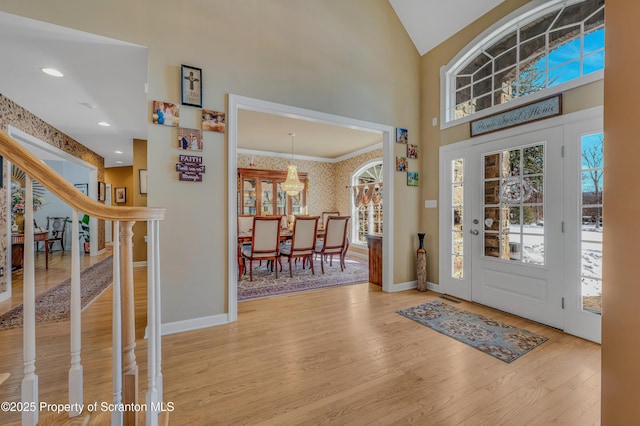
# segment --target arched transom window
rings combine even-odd
[[[375,160],[364,165],[354,172],[352,176],[352,241],[356,244],[361,244],[366,245],[367,241],[367,235],[372,234],[381,234],[383,231],[383,179],[382,160]]]
[[[446,121],[451,122],[543,90],[550,94],[559,91],[558,87],[564,83],[590,75],[604,68],[604,0],[553,0],[518,16],[492,32],[478,43],[468,46],[463,54],[452,63],[446,72]]]

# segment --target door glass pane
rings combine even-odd
[[[464,278],[463,268],[464,264],[463,250],[464,246],[463,229],[464,199],[464,159],[456,159],[451,162],[451,180],[452,200],[451,231],[452,244],[451,251],[451,273],[453,278],[460,279]]]
[[[484,255],[508,261],[545,265],[544,248],[544,144],[538,144],[485,155],[484,162],[485,166],[483,223],[484,239]],[[492,178],[497,174],[503,179]]]
[[[604,139],[603,133],[583,136],[581,140],[581,158],[582,180],[580,184],[581,196],[580,221],[581,225],[580,242],[581,266],[581,295],[583,311],[598,314],[602,314],[601,301],[603,283],[602,279],[603,237],[604,224],[603,219],[603,183],[604,153],[603,149]]]

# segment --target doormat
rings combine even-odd
[[[520,328],[516,328],[500,322],[464,310],[439,301],[435,301],[396,312],[399,314],[488,354],[502,361],[510,363],[533,349],[548,340],[547,338]]]
[[[71,290],[70,286],[71,278],[67,278],[66,280],[36,295],[35,303],[36,321],[57,321],[69,319],[70,315],[70,296]],[[109,256],[104,259],[88,267],[81,272],[81,304],[82,310],[105,291],[112,284],[113,270],[113,257]],[[23,325],[23,305],[20,304],[0,316],[0,330],[10,328],[18,327]]]

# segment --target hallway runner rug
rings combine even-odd
[[[418,306],[397,311],[397,313],[486,353],[502,361],[509,363],[513,361],[548,340],[547,338],[520,328],[516,328],[500,322],[464,310],[439,301],[435,301]]]
[[[36,321],[59,321],[69,319],[70,315],[70,296],[71,290],[70,286],[71,278],[67,278],[66,280],[36,295],[35,305],[36,313]],[[113,270],[112,255],[82,270],[81,273],[81,305],[83,309],[104,292],[112,283]],[[23,305],[20,304],[0,316],[0,330],[22,326],[23,322]]]
[[[311,268],[302,269],[300,261],[293,264],[293,278],[289,278],[289,266],[287,260],[282,261],[282,271],[278,271],[278,279],[275,278],[275,273],[266,268],[266,261],[259,266],[258,261],[254,262],[253,271],[253,282],[249,281],[248,263],[247,272],[238,283],[238,301],[243,301],[293,293],[302,292],[324,288],[359,283],[368,282],[368,263],[347,257],[345,260],[346,268],[341,272],[338,258],[334,258],[332,266],[325,262],[325,275],[322,274],[320,260],[314,261],[315,275],[311,274]]]

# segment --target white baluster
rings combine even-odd
[[[156,330],[157,326],[156,319],[157,312],[156,308],[155,261],[155,255],[154,251],[155,241],[155,230],[153,221],[148,221],[147,226],[147,304],[148,351],[148,390],[146,396],[146,403],[147,407],[146,418],[146,424],[152,426],[158,426],[158,413],[157,409],[158,397],[156,385],[157,366],[156,359],[157,348],[156,343],[157,335]]]
[[[21,397],[25,407],[34,408],[33,410],[26,410],[22,412],[22,424],[30,426],[38,423],[38,377],[35,373],[36,349],[35,318],[35,271],[34,258],[33,194],[32,181],[28,174],[25,178],[25,207],[24,240],[23,283],[23,341],[24,377],[22,381]]]
[[[113,391],[113,402],[117,407],[122,401],[122,366],[121,311],[120,271],[120,251],[119,228],[119,221],[113,221],[113,280],[112,289],[113,293],[112,310],[112,369]],[[111,415],[111,425],[118,426],[123,425],[123,415],[122,411],[114,410]]]
[[[155,292],[156,318],[156,361],[157,365],[156,370],[156,386],[158,393],[158,401],[164,401],[163,394],[163,380],[161,364],[162,358],[162,349],[161,338],[162,334],[161,329],[161,291],[160,268],[160,221],[154,220],[152,222],[155,229],[155,241],[153,245],[154,253],[154,270],[156,291]]]
[[[71,366],[69,372],[69,400],[70,406],[69,417],[74,417],[80,415],[82,410],[78,408],[83,405],[83,367],[81,363],[81,293],[80,270],[80,254],[78,212],[74,209],[72,213],[72,242],[71,265],[71,290],[70,313],[70,338]]]

